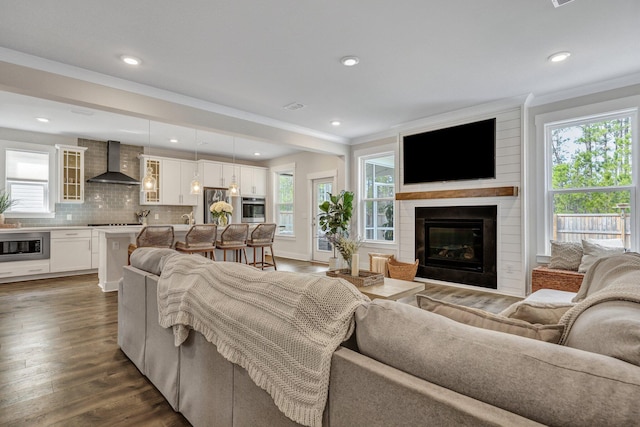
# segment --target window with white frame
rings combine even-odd
[[[364,240],[375,241],[394,241],[394,209],[395,187],[395,153],[382,153],[360,157],[361,183],[361,216],[364,220],[362,225]]]
[[[6,149],[5,154],[5,169],[6,189],[10,195],[11,199],[17,202],[6,212],[33,213],[44,213],[49,212],[49,152],[41,152],[11,149]]]
[[[583,239],[621,239],[626,248],[637,247],[635,225],[637,190],[633,171],[638,169],[632,160],[637,146],[634,135],[637,129],[637,109],[627,109],[553,122],[544,123],[545,157],[545,216],[547,221],[545,243],[554,240],[579,242]]]
[[[277,235],[284,236],[294,236],[294,230],[294,168],[275,171],[275,178],[276,182],[275,189],[274,205],[275,215],[275,221],[277,225]]]

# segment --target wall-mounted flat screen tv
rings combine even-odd
[[[411,184],[446,181],[485,179],[496,178],[495,156],[496,148],[496,118],[411,135],[403,136],[403,184]]]

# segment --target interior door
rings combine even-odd
[[[321,212],[319,208],[319,205],[326,200],[329,200],[329,195],[332,191],[333,183],[333,178],[323,178],[313,180],[313,188],[312,207],[314,214],[312,224],[313,247],[312,256],[312,261],[328,263],[329,258],[333,256],[333,248],[331,244],[320,229],[318,222],[318,216]]]

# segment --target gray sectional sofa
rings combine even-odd
[[[606,355],[467,325],[411,305],[390,301],[376,300],[364,303],[355,311],[356,333],[333,353],[327,402],[322,421],[323,426],[407,426],[494,425],[515,426],[538,425],[639,425],[640,369],[636,364]],[[122,350],[164,396],[171,406],[195,426],[283,426],[299,425],[283,415],[266,391],[255,385],[244,369],[228,361],[199,333],[192,330],[186,342],[176,348],[172,331],[158,326],[157,286],[164,256],[178,256],[170,250],[146,248],[137,250],[132,257],[132,265],[124,267],[123,279],[119,287],[118,342]],[[615,301],[607,310],[622,310],[629,319],[627,327],[636,329],[624,338],[638,351],[640,344],[640,304]]]

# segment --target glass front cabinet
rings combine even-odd
[[[88,147],[56,145],[58,152],[59,187],[58,198],[59,203],[84,203],[84,153]]]
[[[147,192],[143,191],[140,192],[140,205],[157,205],[161,204],[161,181],[160,177],[161,171],[161,158],[157,158],[141,155],[140,158],[141,163],[140,166],[140,181],[142,182],[144,177],[147,172],[155,178],[156,182],[156,191],[151,191]]]

